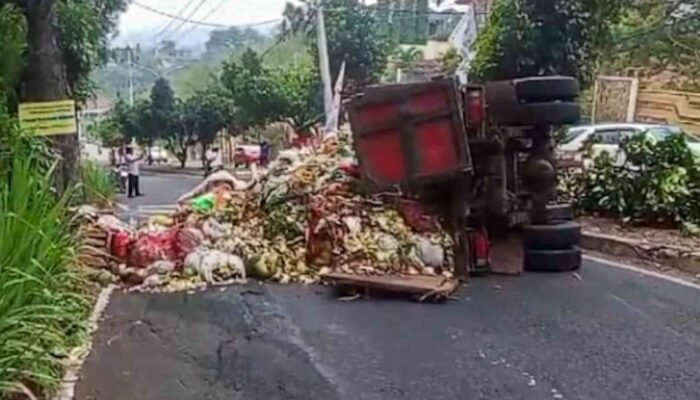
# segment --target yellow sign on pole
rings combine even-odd
[[[19,105],[19,117],[20,127],[31,132],[36,135],[40,136],[70,134],[77,132],[77,126],[75,104],[74,100],[64,100],[60,101],[28,103],[23,103]]]

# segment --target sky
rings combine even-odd
[[[228,25],[248,24],[277,19],[281,19],[282,12],[287,0],[137,0],[139,3],[170,14],[178,15],[195,20],[202,20],[207,22]],[[131,3],[126,13],[120,17],[119,32],[115,42],[120,45],[155,41],[156,35],[160,32],[171,22],[171,18],[157,14]],[[192,31],[193,25],[186,23],[174,35],[165,34],[160,37],[174,39],[180,42],[198,42],[206,39],[206,33],[212,29],[198,26]],[[175,21],[170,25],[169,32],[173,31],[180,23]],[[184,13],[179,14],[185,5],[189,6]],[[195,8],[201,4],[200,9]]]
[[[273,20],[281,20],[283,10],[288,0],[133,0],[141,4],[168,14],[179,15],[187,19],[225,25],[234,25],[257,24],[261,22]],[[129,6],[127,12],[121,15],[118,32],[118,36],[114,39],[114,44],[120,46],[139,43],[143,46],[151,46],[164,39],[176,40],[180,46],[200,46],[208,39],[208,34],[213,28],[184,23],[178,30],[174,29],[181,23],[170,18],[145,9],[132,2]],[[275,27],[275,23],[270,23],[266,25],[259,25],[262,29]],[[442,6],[452,5],[455,0],[446,0]],[[372,4],[377,0],[364,0],[364,4]],[[290,0],[297,4],[298,0]],[[159,35],[167,27],[165,33]]]

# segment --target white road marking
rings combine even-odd
[[[633,312],[643,317],[647,317],[647,315],[640,309],[632,305],[624,299],[616,295],[610,294],[609,296]]]
[[[685,279],[680,278],[649,270],[639,267],[594,256],[584,255],[584,259],[608,266],[622,269],[664,280],[687,287],[700,290],[700,285]]]

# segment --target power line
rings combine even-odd
[[[195,15],[199,10],[207,1],[208,0],[200,0],[200,1],[197,5],[189,14],[184,20],[188,20],[195,16]],[[185,25],[186,21],[181,21],[168,36],[168,38],[172,38],[173,36],[174,35],[178,33],[181,28]]]
[[[169,28],[175,23],[176,19],[172,18],[170,19],[169,19],[167,23],[154,37],[154,42],[158,40],[162,35],[166,33]],[[182,17],[182,16],[190,6],[190,5],[194,4],[194,0],[189,0],[180,10],[177,14],[178,17]]]
[[[146,5],[134,0],[132,0],[132,4],[147,11],[179,21],[194,25],[204,26],[221,29],[226,29],[236,27],[250,27],[266,25],[273,23],[277,23],[283,20],[279,18],[251,23],[239,24],[232,24],[228,25],[191,19],[187,19],[170,13],[164,12],[155,8]]]
[[[218,4],[213,7],[202,19],[202,21],[206,21],[225,4],[227,0],[221,0]],[[196,25],[193,25],[193,26],[183,33],[177,38],[177,40],[181,40],[189,34],[196,29]]]

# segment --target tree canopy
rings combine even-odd
[[[645,68],[650,76],[663,72],[669,72],[675,75],[676,82],[672,82],[673,88],[695,90],[700,89],[700,19],[700,8],[696,0],[679,0],[675,1],[659,0],[630,0],[630,4],[623,13],[620,21],[614,28],[614,45],[610,48],[607,67],[617,72],[628,68]]]
[[[331,73],[333,77],[337,76],[344,60],[346,64],[346,80],[360,86],[377,82],[386,68],[388,57],[394,47],[385,31],[381,26],[372,7],[365,5],[358,0],[324,0],[323,5],[325,10],[324,15]],[[317,15],[318,0],[306,0],[299,7],[289,2],[284,11],[283,35],[290,35],[300,32],[306,32],[314,45],[309,47],[315,61],[318,60],[315,34],[313,34]]]
[[[470,72],[473,78],[477,80],[508,79],[527,76],[555,74],[574,76],[586,83],[591,81],[596,65],[604,51],[610,45],[612,34],[611,27],[617,22],[626,0],[556,0],[548,1],[526,0],[503,0],[496,2],[485,28],[480,34],[476,43],[476,56]]]

